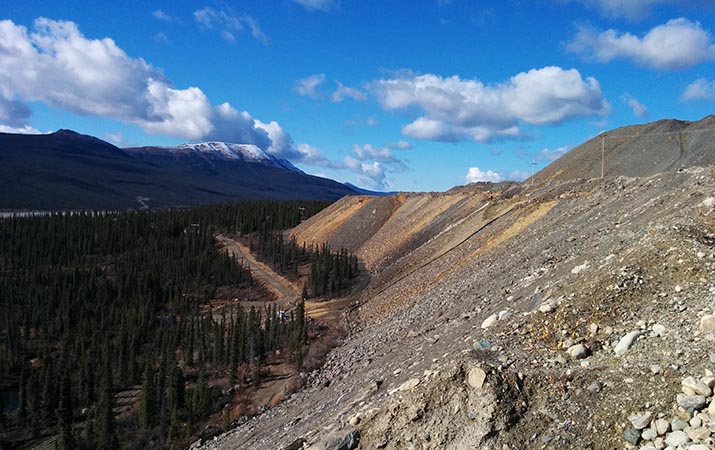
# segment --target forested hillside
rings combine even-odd
[[[294,311],[277,311],[275,306],[245,307],[235,300],[219,311],[207,306],[215,298],[265,298],[271,295],[253,281],[249,270],[219,250],[215,242],[216,233],[256,234],[257,246],[268,248],[261,238],[281,236],[280,230],[290,227],[327,206],[327,202],[254,202],[186,210],[108,214],[77,214],[0,220],[0,377],[5,394],[0,441],[23,449],[44,436],[58,435],[57,444],[60,449],[168,448],[173,443],[186,443],[202,433],[202,425],[223,406],[236,401],[236,391],[260,382],[265,364],[278,350],[293,365],[300,366],[308,342],[309,328],[301,302]],[[334,259],[330,252],[302,248],[304,261]],[[236,418],[223,411],[225,426]]]

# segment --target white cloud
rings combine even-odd
[[[369,117],[366,121],[366,125],[371,126],[377,126],[379,125],[379,121],[375,118],[373,117]]]
[[[108,132],[104,134],[104,140],[109,142],[113,144],[118,147],[128,147],[127,142],[124,137],[122,133],[117,131],[118,132]]]
[[[617,59],[629,59],[640,65],[656,69],[673,70],[684,69],[705,62],[715,60],[715,45],[710,32],[702,28],[699,22],[693,22],[684,18],[678,18],[653,28],[641,37],[611,29],[601,32],[587,26],[580,26],[575,38],[567,47],[568,51],[578,54],[586,58],[605,63]]]
[[[328,11],[334,7],[336,3],[335,0],[293,0],[293,2],[298,4],[309,10]]]
[[[349,97],[358,102],[364,102],[367,98],[365,94],[356,88],[344,86],[343,84],[336,80],[338,86],[331,96],[331,101],[336,102],[342,102],[345,97]]]
[[[319,98],[320,94],[317,89],[327,80],[325,74],[320,74],[310,75],[310,76],[294,81],[294,91],[300,95],[310,97],[315,99]]]
[[[388,143],[386,147],[399,150],[405,150],[410,149],[413,147],[411,143],[407,141],[401,140],[397,142]]]
[[[382,79],[373,83],[372,88],[383,108],[387,110],[420,111],[424,114],[402,128],[403,134],[412,138],[452,142],[470,139],[480,142],[486,142],[499,138],[516,138],[522,135],[520,124],[545,125],[557,124],[579,116],[603,115],[609,112],[610,106],[604,98],[597,80],[590,76],[584,80],[576,69],[567,70],[552,66],[520,73],[505,82],[493,85],[486,85],[478,80],[464,80],[456,76],[445,78],[432,74],[417,76],[409,73],[390,79]]]
[[[157,9],[152,13],[153,17],[160,21],[169,23],[180,22],[177,18],[170,15],[160,9]]]
[[[597,8],[606,16],[612,18],[623,18],[633,20],[639,20],[644,18],[650,13],[652,8],[658,5],[682,2],[682,0],[578,0],[579,2],[591,7]]]
[[[155,41],[165,45],[171,44],[168,38],[164,32],[159,32],[153,36]]]
[[[168,135],[189,140],[206,139],[255,144],[267,150],[272,144],[268,131],[260,126],[248,112],[237,110],[227,103],[213,105],[199,87],[180,89],[173,87],[163,74],[140,58],[131,58],[111,39],[88,39],[83,36],[75,23],[41,18],[35,21],[32,32],[8,20],[0,21],[0,100],[0,121],[14,128],[24,127],[29,116],[22,102],[42,102],[53,107],[83,115],[108,117],[127,123],[136,124],[148,133]]]
[[[369,189],[383,190],[388,189],[390,184],[386,179],[385,168],[380,162],[376,161],[369,162],[361,161],[347,154],[344,159],[345,166],[350,170],[358,174],[358,183],[363,186]]]
[[[550,149],[546,148],[542,150],[539,154],[538,160],[542,161],[544,160],[549,163],[559,158],[573,148],[570,146],[563,146],[555,149]]]
[[[490,170],[484,171],[479,168],[480,167],[470,167],[466,176],[465,175],[465,180],[466,184],[474,183],[479,182],[492,182],[496,183],[504,180],[503,175],[499,172],[494,171]]]
[[[638,100],[627,94],[622,97],[623,102],[630,107],[634,115],[640,118],[644,118],[648,116],[648,108]]]
[[[42,134],[41,132],[32,127],[28,125],[23,126],[19,127],[14,127],[6,125],[0,123],[0,133],[25,134]]]
[[[715,100],[715,81],[709,81],[705,78],[701,78],[696,80],[687,86],[682,94],[681,99],[685,101],[702,100]]]
[[[201,28],[213,30],[218,30],[221,36],[226,42],[233,43],[236,41],[236,33],[244,31],[247,27],[253,37],[261,43],[266,45],[270,43],[270,39],[263,32],[255,19],[248,15],[239,16],[229,8],[216,9],[208,6],[198,10],[193,13],[194,19]]]

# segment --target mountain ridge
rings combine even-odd
[[[54,133],[35,135],[0,133],[0,210],[133,209],[164,207],[182,207],[241,200],[335,199],[358,192],[337,181],[305,174],[290,163],[279,159],[254,146],[213,142],[170,147],[138,147],[122,149],[96,137],[62,129]]]

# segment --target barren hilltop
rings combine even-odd
[[[346,197],[291,231],[299,242],[326,242],[358,252],[370,282],[354,296],[354,307],[344,314],[348,334],[319,370],[304,375],[308,385],[282,403],[201,447],[208,449],[516,449],[687,448],[713,448],[715,405],[712,401],[715,364],[715,184],[715,117],[696,122],[664,121],[614,130],[583,144],[535,175],[534,182],[472,185],[445,193],[400,194],[388,197]],[[605,157],[605,179],[600,179],[602,149]]]

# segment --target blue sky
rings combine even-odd
[[[417,0],[409,2],[358,0],[268,0],[252,2],[140,1],[105,2],[24,0],[0,5],[0,132],[48,132],[64,127],[99,137],[121,146],[164,145],[211,140],[256,144],[276,156],[288,158],[305,171],[379,190],[440,191],[470,181],[521,179],[529,174],[534,159],[540,168],[570,148],[610,128],[666,118],[697,120],[713,112],[715,104],[715,6],[711,0]]]

